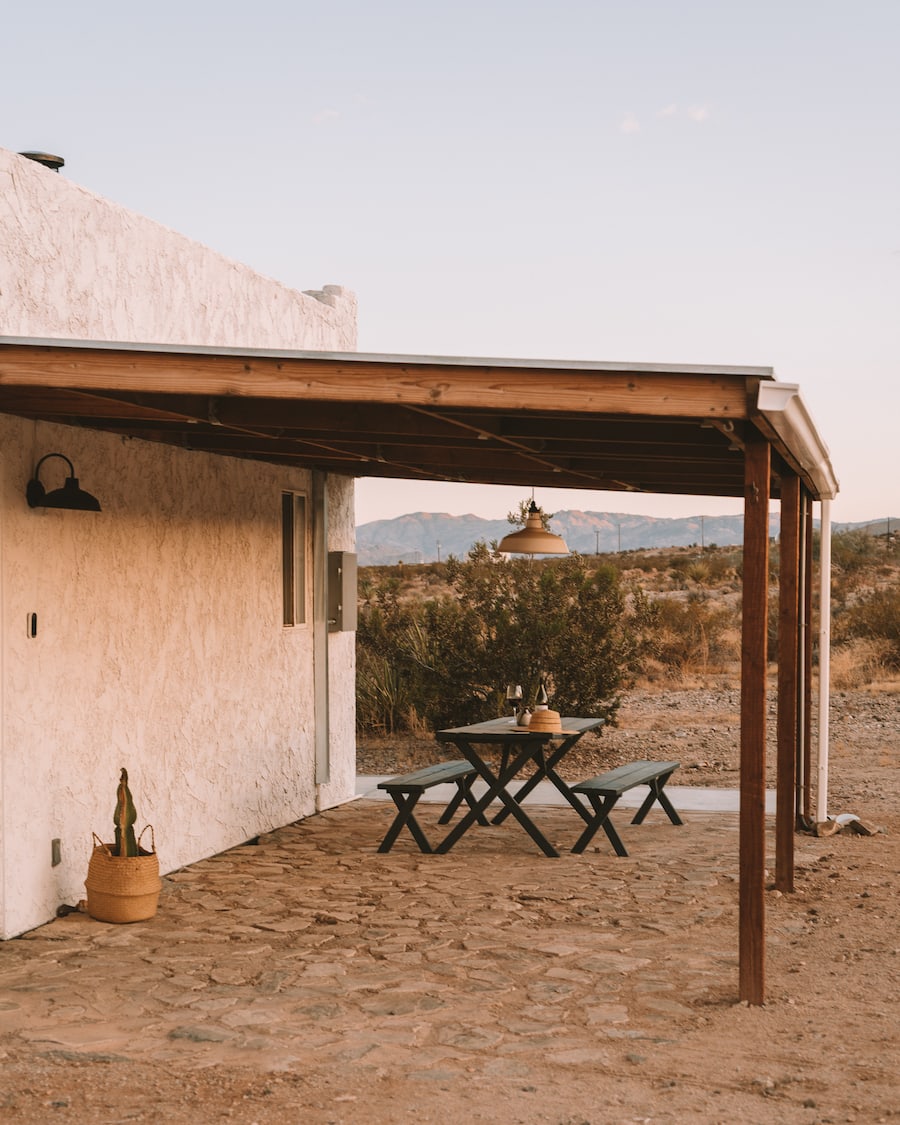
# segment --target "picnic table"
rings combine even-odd
[[[494,800],[500,800],[502,807],[493,818],[493,823],[500,823],[511,814],[547,857],[558,857],[559,852],[547,839],[522,806],[524,801],[542,780],[550,781],[586,823],[592,819],[591,814],[555,768],[586,732],[601,728],[606,720],[599,718],[561,717],[561,732],[538,731],[516,726],[509,718],[500,718],[465,726],[441,730],[435,735],[438,741],[454,745],[487,786],[486,792],[471,803],[467,812],[434,850],[439,853],[446,853],[484,814]],[[511,786],[531,766],[534,770],[513,793]]]

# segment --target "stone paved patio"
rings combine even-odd
[[[362,800],[295,824],[168,876],[157,917],[127,926],[105,925],[77,912],[0,947],[0,1047],[104,1061],[124,1058],[189,1069],[228,1066],[273,1074],[324,1073],[351,1098],[386,1078],[421,1085],[439,1105],[442,1091],[496,1083],[499,1102],[538,1082],[583,1089],[566,1095],[570,1107],[589,1105],[591,1083],[610,1070],[621,1074],[620,1093],[638,1070],[647,1082],[664,1082],[693,1038],[719,1019],[753,1019],[753,1010],[737,1008],[737,817],[729,813],[692,813],[683,827],[672,826],[658,809],[638,828],[617,819],[631,856],[619,860],[602,837],[584,855],[545,859],[514,823],[470,832],[448,856],[421,855],[407,836],[386,856],[375,850],[394,812],[385,802]],[[567,848],[579,830],[568,809],[540,808],[534,813],[554,843]],[[801,908],[790,910],[782,900],[769,924],[776,946],[809,929]],[[815,864],[826,841],[798,839],[798,863]],[[685,1119],[687,1108],[674,1088],[665,1099],[673,1115],[652,1120]],[[791,1117],[782,1103],[770,1120],[812,1121],[815,1115]],[[434,828],[438,807],[421,809],[426,831]],[[746,1057],[751,1074],[772,1066]],[[770,1119],[760,1103],[752,1119]]]

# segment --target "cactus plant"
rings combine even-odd
[[[144,831],[150,830],[150,851],[141,847],[141,836],[135,834],[136,810],[128,784],[128,771],[122,767],[118,787],[114,815],[115,843],[104,843],[93,833],[95,842],[91,855],[85,884],[87,892],[86,908],[88,914],[99,921],[116,923],[142,921],[151,918],[156,913],[161,889],[158,859],[152,825],[147,825]]]
[[[117,791],[117,800],[114,814],[115,836],[115,854],[120,857],[137,857],[139,853],[138,843],[135,836],[134,824],[137,818],[132,796],[128,786],[128,776],[126,768],[122,768]]]

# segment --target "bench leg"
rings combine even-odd
[[[672,773],[658,779],[654,779],[649,783],[650,792],[630,823],[635,824],[641,824],[654,803],[658,802],[666,813],[673,824],[680,825],[684,823],[668,797],[663,791],[665,785]]]
[[[464,799],[472,810],[477,808],[472,788],[476,775],[472,773],[466,777],[457,779],[457,791],[439,819],[439,824],[445,824],[449,822]],[[488,826],[488,821],[480,809],[477,813],[478,824]]]
[[[628,853],[609,817],[611,812],[618,800],[618,796],[607,797],[603,798],[593,793],[587,794],[593,808],[594,816],[572,848],[572,853],[581,854],[593,838],[599,828],[603,828],[609,840],[617,855],[621,857],[627,857]]]
[[[431,854],[433,850],[425,835],[412,813],[422,793],[418,792],[399,794],[392,791],[390,794],[398,810],[396,816],[378,849],[379,854],[390,851],[403,827],[407,826],[422,852]]]

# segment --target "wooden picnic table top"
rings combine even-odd
[[[605,719],[561,716],[561,731],[533,730],[515,725],[509,718],[502,717],[464,726],[441,730],[435,733],[438,740],[457,743],[464,742],[501,743],[530,741],[541,742],[584,734],[605,724]]]

